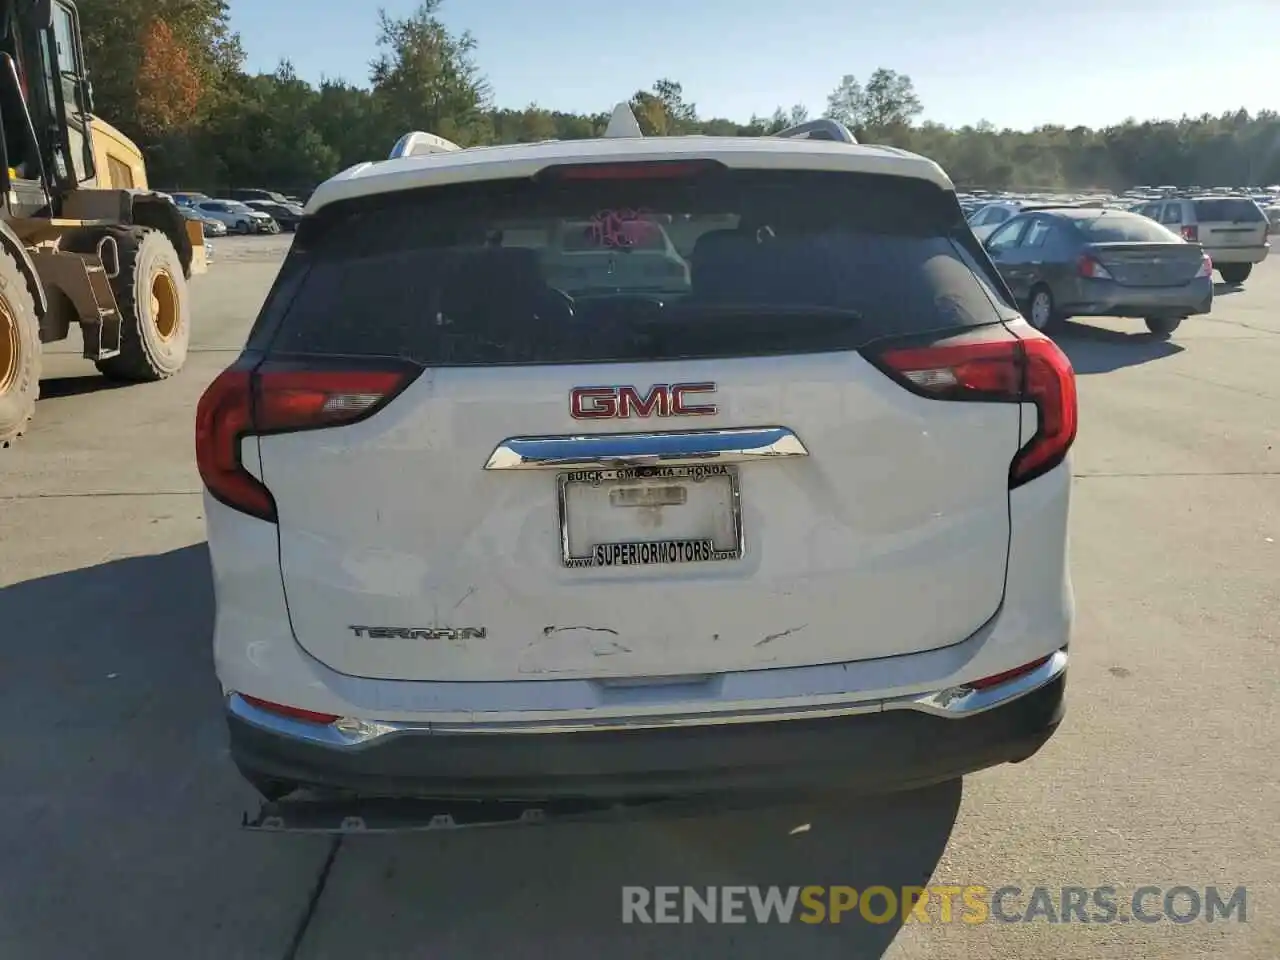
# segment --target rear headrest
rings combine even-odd
[[[725,256],[741,256],[745,248],[756,245],[754,233],[737,229],[721,229],[706,232],[699,237],[695,243],[690,255],[691,266],[701,261],[706,262]]]
[[[744,274],[751,272],[752,261],[758,258],[758,246],[754,232],[737,229],[721,229],[702,234],[695,243],[689,258],[692,294],[701,297],[726,297],[735,300],[743,289]]]
[[[510,304],[539,297],[547,290],[541,273],[536,251],[529,248],[488,248],[458,253],[449,265],[442,284],[442,301],[446,309],[453,311],[465,310],[479,306]]]
[[[719,299],[766,304],[800,303],[834,305],[839,302],[839,281],[830,257],[819,242],[804,234],[795,237],[768,235],[760,238],[757,230],[741,228],[709,232],[696,242],[690,258],[693,295],[701,299]]]
[[[489,282],[499,284],[513,284],[523,287],[543,284],[537,252],[529,248],[513,247],[492,247],[458,254],[452,266],[451,272],[453,281]]]

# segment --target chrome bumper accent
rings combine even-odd
[[[709,462],[730,463],[808,455],[808,450],[792,430],[782,427],[662,432],[506,438],[494,449],[485,465],[486,470],[553,469],[566,468],[697,465]]]
[[[1059,650],[1037,668],[996,686],[978,691],[962,685],[929,694],[884,701],[882,707],[885,711],[906,709],[942,717],[961,718],[985,712],[1033,692],[1051,682],[1066,670],[1068,658],[1065,650]]]
[[[449,723],[362,720],[346,717],[326,725],[302,722],[258,708],[234,693],[229,695],[227,709],[233,716],[281,736],[341,749],[353,749],[384,737],[407,734],[526,734],[604,732],[850,716],[896,710],[908,710],[951,719],[962,719],[1002,706],[1043,687],[1065,672],[1068,659],[1066,650],[1059,650],[1035,670],[991,688],[976,690],[962,685],[928,693],[886,700],[871,700],[821,705],[738,708],[731,711],[590,719]]]

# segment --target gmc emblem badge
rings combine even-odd
[[[712,382],[695,383],[655,384],[643,394],[634,386],[598,386],[573,388],[570,393],[570,410],[572,418],[582,420],[623,419],[659,417],[711,416],[718,413],[718,406],[713,403],[698,404],[689,402],[691,396],[715,393],[716,384]]]

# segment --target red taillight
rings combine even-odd
[[[965,684],[963,685],[975,690],[982,690],[997,686],[1032,672],[1049,661],[1053,655],[1049,655],[1016,668],[992,675]]]
[[[1035,403],[1038,413],[1038,423],[1035,435],[1022,448],[1010,466],[1010,487],[1016,486],[1041,475],[1061,463],[1074,441],[1078,427],[1078,403],[1074,371],[1066,354],[1045,336],[1028,334],[1022,337],[1021,342],[1025,351],[1025,376],[1022,401]]]
[[[405,371],[276,371],[266,370],[255,375],[254,431],[261,434],[326,427],[349,422],[362,418],[399,392],[407,380]]]
[[[670,161],[672,160],[613,163],[598,163],[559,165],[546,168],[538,175],[543,178],[566,180],[646,180],[691,178],[710,170],[722,167],[718,162],[711,160]]]
[[[1112,275],[1098,259],[1087,254],[1080,257],[1077,263],[1077,272],[1082,277],[1092,279],[1113,279]]]
[[[1009,466],[1009,482],[1011,489],[1039,476],[1061,463],[1074,441],[1077,431],[1078,411],[1075,376],[1068,357],[1051,340],[1030,329],[1007,339],[888,349],[875,359],[884,370],[914,391],[934,399],[950,401],[998,401],[1035,404],[1039,421],[1035,435],[1023,445]]]
[[[275,502],[267,488],[244,468],[241,458],[241,441],[253,432],[252,374],[245,370],[230,369],[219,375],[201,396],[197,408],[195,433],[196,459],[201,479],[211,494],[221,502],[240,511],[271,522],[276,520]]]
[[[1011,338],[1007,341],[971,343],[913,348],[890,349],[880,356],[881,362],[905,379],[920,392],[937,399],[954,400],[976,400],[983,399],[1016,401],[1019,397],[1022,378],[1019,341]]]
[[[284,717],[322,725],[327,725],[340,719],[339,715],[321,713],[300,708],[276,703],[243,694],[238,694],[244,701],[262,710]]]
[[[1203,253],[1200,267],[1196,275],[1197,279],[1211,276],[1214,268],[1211,258],[1208,253]]]
[[[241,443],[248,437],[321,428],[351,423],[371,414],[406,386],[414,378],[411,370],[301,370],[264,368],[256,372],[232,368],[222,373],[207,389],[198,403],[196,422],[196,460],[205,487],[219,501],[239,511],[274,523],[277,517],[274,499],[266,487],[245,468],[241,456]]]
[[[1183,239],[1188,242],[1198,242],[1198,226],[1194,225],[1185,225],[1181,227],[1180,233]]]

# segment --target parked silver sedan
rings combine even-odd
[[[226,225],[219,220],[208,217],[189,206],[179,206],[179,210],[186,219],[201,222],[204,237],[213,237],[226,236],[228,232]]]
[[[219,220],[229,231],[244,235],[259,233],[279,232],[279,228],[273,218],[238,201],[215,199],[198,201],[193,205],[193,209],[203,218]]]

